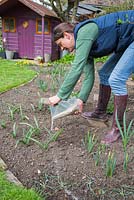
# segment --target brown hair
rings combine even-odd
[[[56,26],[53,31],[53,37],[54,41],[56,41],[61,38],[64,37],[63,33],[64,35],[64,32],[73,33],[75,25],[72,24],[67,22],[63,22],[65,23],[62,23]]]

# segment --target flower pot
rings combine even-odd
[[[14,53],[13,51],[7,50],[6,51],[6,58],[9,59],[13,59]]]
[[[18,56],[18,52],[14,51],[13,59],[18,59],[19,55]]]
[[[46,64],[47,62],[51,61],[51,55],[46,53],[44,55],[45,60]]]
[[[0,58],[6,59],[4,58],[6,58],[6,56],[5,52],[0,52]]]

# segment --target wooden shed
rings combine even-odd
[[[9,50],[16,51],[18,54],[19,58],[23,58],[25,57],[31,59],[33,59],[38,56],[45,57],[45,55],[50,55],[52,60],[59,58],[59,50],[57,46],[55,44],[52,39],[52,32],[53,28],[61,21],[59,19],[53,11],[41,5],[30,0],[1,0],[0,3],[0,15],[2,18],[2,35],[5,47]]]

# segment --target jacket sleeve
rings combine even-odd
[[[86,102],[93,87],[95,77],[94,72],[94,62],[92,58],[91,57],[85,66],[83,72],[84,70],[84,80],[83,80],[81,89],[79,94],[78,97],[80,99],[84,102]]]
[[[92,89],[94,77],[94,66],[92,62],[90,61],[89,60],[89,55],[92,45],[96,38],[98,34],[98,28],[96,24],[94,23],[90,23],[85,25],[78,31],[76,43],[76,48],[75,57],[71,68],[62,85],[57,94],[59,98],[63,99],[67,99],[70,95],[71,94],[73,89],[80,77],[83,72],[85,72],[86,75],[81,89],[80,96],[81,100],[82,100],[86,101],[91,89],[87,89],[88,87]]]

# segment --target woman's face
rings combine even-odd
[[[67,51],[72,52],[74,49],[75,44],[74,35],[75,34],[71,33],[64,32],[64,37],[57,40],[56,43],[61,49],[62,50],[69,50]]]

